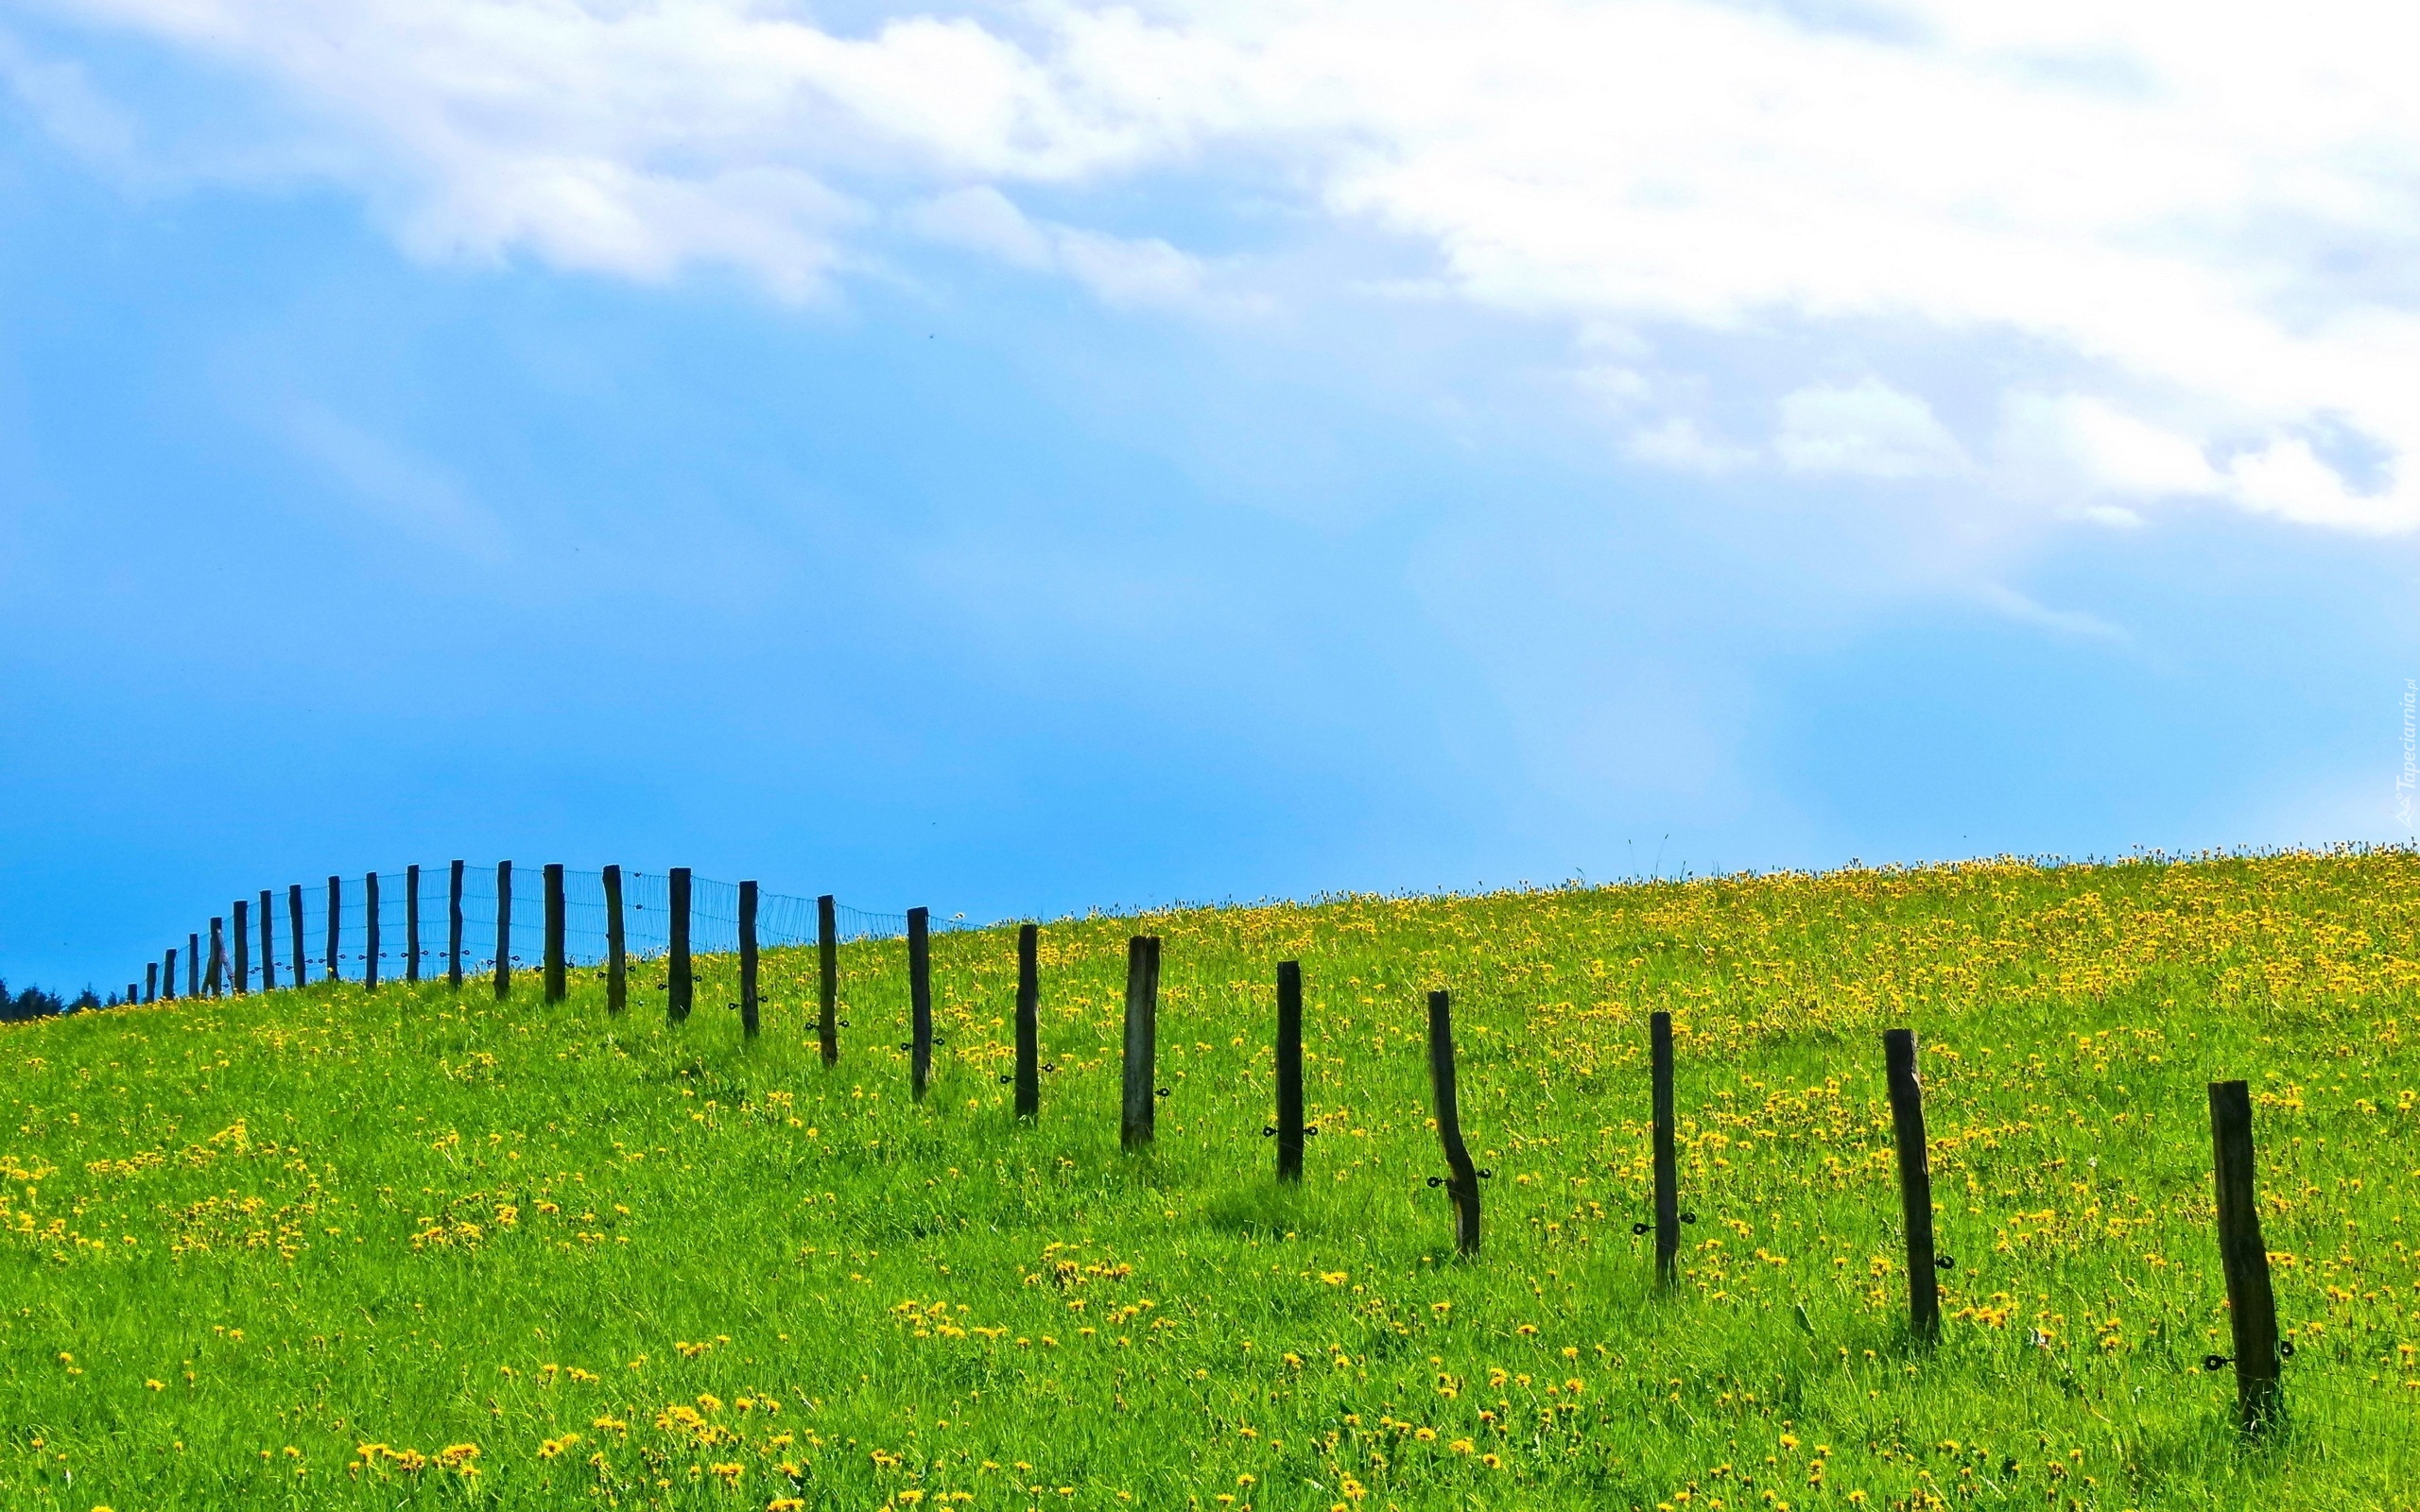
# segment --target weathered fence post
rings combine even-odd
[[[691,868],[676,867],[669,871],[668,889],[667,1015],[672,1022],[683,1022],[691,1013],[693,995],[693,983],[690,948]]]
[[[449,871],[448,980],[450,988],[458,993],[463,985],[464,894],[465,862],[458,859],[451,862]]]
[[[365,876],[364,982],[366,988],[374,991],[378,985],[379,965],[382,953],[380,925],[381,921],[379,877],[374,870]]]
[[[197,997],[200,995],[200,961],[199,936],[198,932],[189,934],[185,958],[187,971],[187,997]]]
[[[560,1003],[566,997],[565,924],[564,875],[562,864],[545,864],[544,871],[544,995],[547,1003]]]
[[[1673,1078],[1674,1059],[1670,1013],[1658,1011],[1651,1016],[1651,1050],[1652,1091],[1653,1216],[1657,1285],[1668,1288],[1676,1280],[1676,1258],[1680,1243]]]
[[[1463,1257],[1476,1256],[1480,1244],[1480,1205],[1478,1185],[1478,1177],[1460,1127],[1449,994],[1443,989],[1429,993],[1429,1062],[1435,1117],[1450,1176],[1443,1180],[1455,1208],[1457,1252]]]
[[[240,996],[248,994],[250,982],[250,912],[248,901],[236,900],[231,905],[233,927],[233,959],[230,980],[233,995]]]
[[[216,998],[224,994],[225,961],[223,918],[213,918],[210,921],[211,945],[206,986],[210,997]]]
[[[326,971],[329,981],[341,981],[339,963],[341,883],[337,876],[330,876],[327,885],[326,931]]]
[[[627,1004],[627,965],[621,869],[617,865],[609,865],[602,869],[607,916],[607,978],[609,1013],[619,1014],[625,1010]]]
[[[274,895],[272,890],[263,889],[258,897],[258,926],[260,959],[261,988],[265,993],[276,988],[276,975],[274,939]]]
[[[2248,1435],[2260,1435],[2282,1410],[2281,1352],[2272,1279],[2259,1219],[2251,1107],[2247,1082],[2210,1083],[2207,1090],[2213,1139],[2218,1235],[2230,1312],[2240,1431]]]
[[[818,900],[819,964],[819,1040],[821,1058],[826,1067],[836,1064],[838,1057],[837,1032],[838,968],[836,901],[833,895],[821,895]]]
[[[1276,1104],[1277,1176],[1280,1182],[1301,1182],[1303,1171],[1304,1129],[1301,1028],[1302,1003],[1300,962],[1281,961],[1277,968],[1277,1023],[1274,1056]]]
[[[147,1005],[157,1001],[160,974],[160,962],[151,962],[147,964],[143,1002]]]
[[[1015,1111],[1020,1118],[1037,1118],[1039,1109],[1038,1057],[1038,926],[1028,923],[1020,927],[1018,938],[1018,980],[1015,1008],[1015,1063],[1014,1077]]]
[[[1130,938],[1125,1001],[1121,1147],[1131,1151],[1150,1144],[1155,1137],[1156,1084],[1156,1012],[1160,939],[1156,936],[1139,936]]]
[[[738,911],[740,1008],[744,1037],[754,1038],[759,1032],[757,917],[758,907],[758,884],[750,879],[739,884]]]
[[[498,863],[496,877],[496,939],[494,962],[493,989],[495,998],[501,1002],[510,995],[511,971],[511,863],[508,860]]]
[[[161,997],[165,1000],[173,1000],[176,996],[176,973],[177,953],[173,947],[164,953],[161,970]]]
[[[1909,1276],[1910,1332],[1921,1341],[1937,1339],[1940,1330],[1939,1283],[1928,1167],[1928,1147],[1917,1064],[1917,1045],[1912,1030],[1894,1029],[1884,1032],[1888,1093],[1893,1118]]]
[[[406,868],[406,980],[409,984],[419,983],[423,952],[420,915],[420,866],[411,863]]]
[[[911,1007],[911,1095],[916,1102],[924,1101],[929,1082],[932,1037],[929,935],[929,912],[925,907],[909,908],[907,917],[907,938]]]
[[[307,956],[304,934],[304,905],[302,885],[289,885],[288,904],[291,966],[295,986],[299,988],[307,984]]]

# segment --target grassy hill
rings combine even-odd
[[[903,946],[845,950],[843,1060],[828,1072],[814,1056],[812,953],[769,955],[767,1032],[741,1039],[727,960],[707,961],[697,1017],[669,1027],[654,992],[614,1020],[586,973],[563,1005],[430,988],[333,986],[0,1028],[0,1502],[9,1508],[525,1507],[1218,1509],[2397,1506],[2420,1505],[2420,858],[2394,852],[2048,868],[2011,863],[1441,899],[1368,899],[1059,922],[1043,929],[1044,1111],[1030,1127],[1008,1112],[1012,931],[935,939],[939,1064],[928,1102],[908,1100]],[[2226,1347],[2204,1084],[2250,1078],[2282,1319],[2293,1336],[2287,1431],[2247,1451],[2230,1434],[2231,1379],[2197,1365]],[[1949,1320],[1937,1349],[1909,1344],[1878,1030],[1900,1023],[1923,1036]],[[1475,1263],[1455,1259],[1423,1063],[1426,989],[1455,992],[1464,1124],[1487,1182],[1487,1239]],[[1659,1298],[1648,1260],[1646,1014],[1677,1014],[1686,1275]],[[1165,936],[1158,1148],[1127,1157],[1115,1139],[1124,937],[1140,928]],[[1272,1180],[1270,1039],[1274,962],[1304,962],[1310,1167],[1298,1191]]]

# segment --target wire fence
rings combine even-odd
[[[238,900],[146,967],[141,988],[130,984],[128,1001],[211,991],[213,940],[217,938],[219,991],[255,991],[337,978],[388,981],[442,976],[452,968],[456,909],[459,917],[460,971],[467,976],[493,972],[500,954],[512,968],[537,968],[544,961],[546,919],[544,868],[464,863],[458,893],[451,862],[283,886]],[[624,869],[620,874],[625,954],[633,963],[668,955],[673,935],[671,875]],[[604,870],[562,870],[563,961],[570,967],[603,965],[609,954],[609,906]],[[690,880],[689,949],[696,954],[728,954],[740,950],[740,884],[693,876]],[[759,888],[755,940],[760,951],[820,943],[819,899],[765,892]],[[908,915],[858,909],[834,901],[837,943],[905,938]],[[934,934],[990,928],[960,915],[929,921]],[[234,933],[239,903],[246,936],[239,946]]]

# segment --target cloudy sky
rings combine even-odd
[[[993,917],[1154,902],[1953,857],[2409,837],[2397,802],[2420,501],[2420,115],[2413,16],[2394,7],[1525,0],[914,7],[776,0],[0,0],[0,975],[104,988],[239,891],[450,856],[680,865],[790,891]]]

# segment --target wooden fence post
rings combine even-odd
[[[1653,1131],[1652,1135],[1653,1197],[1656,1280],[1659,1287],[1668,1288],[1676,1281],[1676,1260],[1680,1243],[1673,1075],[1674,1058],[1670,1013],[1653,1012],[1651,1021]]]
[[[2259,1220],[2251,1106],[2247,1082],[2210,1083],[2207,1090],[2212,1127],[2218,1233],[2232,1328],[2239,1428],[2247,1435],[2261,1434],[2282,1410],[2281,1369],[2282,1358],[2271,1274]]]
[[[330,876],[327,885],[326,933],[326,972],[331,982],[342,980],[339,965],[341,885],[339,877]]]
[[[670,901],[670,919],[665,919],[668,939],[663,958],[663,1010],[675,1024],[687,1018],[697,984],[690,976],[690,868],[676,865],[665,887]]]
[[[1443,989],[1429,993],[1429,1061],[1434,1110],[1443,1153],[1451,1175],[1443,1180],[1454,1204],[1456,1218],[1457,1253],[1465,1257],[1477,1256],[1480,1241],[1480,1206],[1478,1186],[1478,1175],[1467,1151],[1460,1126],[1449,994]]]
[[[419,983],[423,951],[420,917],[420,867],[415,863],[406,868],[406,980],[409,984]]]
[[[379,965],[382,953],[380,925],[381,921],[379,877],[374,870],[365,877],[364,982],[367,989],[374,991],[378,985]]]
[[[304,935],[304,906],[302,885],[289,885],[288,903],[291,966],[295,986],[299,988],[307,983],[307,954]]]
[[[750,879],[739,884],[738,911],[740,1008],[744,1037],[754,1038],[759,1032],[757,917],[758,907],[758,883]]]
[[[908,970],[911,1004],[911,1091],[914,1101],[924,1101],[929,1082],[932,1037],[929,936],[929,912],[925,907],[909,908],[907,916]]]
[[[189,933],[185,958],[187,971],[187,997],[197,997],[200,996],[200,955],[199,933]]]
[[[1917,1043],[1911,1029],[1892,1029],[1884,1033],[1888,1091],[1893,1121],[1909,1274],[1910,1332],[1919,1341],[1936,1340],[1940,1331],[1939,1283],[1928,1167],[1928,1147],[1917,1064]]]
[[[1038,926],[1028,923],[1020,927],[1018,938],[1018,981],[1015,1008],[1015,1053],[1014,1088],[1016,1115],[1022,1118],[1038,1118],[1039,1106],[1038,1061]]]
[[[150,962],[147,964],[143,1003],[148,1005],[157,1002],[160,974],[160,962]]]
[[[603,868],[603,880],[607,915],[607,978],[609,1013],[619,1014],[625,1010],[627,1004],[627,965],[621,870],[617,864]]]
[[[565,904],[563,868],[562,864],[545,864],[544,870],[544,997],[548,1004],[562,1002],[567,993],[565,950]]]
[[[693,981],[690,948],[691,870],[686,868],[673,868],[668,876],[669,909],[667,968],[667,1011],[670,1022],[683,1022],[691,1013],[693,999]]]
[[[276,988],[276,975],[274,939],[274,890],[263,889],[258,897],[258,927],[260,958],[261,988],[265,993]]]
[[[1156,1012],[1160,939],[1156,936],[1139,936],[1130,938],[1125,1003],[1121,1147],[1131,1151],[1151,1144],[1155,1137],[1156,1084]]]
[[[448,942],[448,980],[450,988],[458,993],[463,985],[463,952],[464,919],[463,903],[465,874],[465,862],[458,859],[450,863]]]
[[[233,995],[242,996],[248,994],[250,982],[250,913],[248,901],[236,900],[231,905],[233,924],[233,954],[230,980]]]
[[[1277,1177],[1281,1182],[1301,1182],[1303,1171],[1304,1135],[1301,1028],[1302,1004],[1300,963],[1290,960],[1277,964],[1277,1024],[1274,1057],[1276,1102]]]
[[[211,945],[206,985],[209,997],[217,998],[224,994],[225,957],[224,947],[223,918],[213,918],[210,921]]]
[[[510,995],[511,971],[511,863],[508,860],[498,863],[496,877],[496,941],[494,962],[493,989],[495,998],[501,1002]]]
[[[177,952],[173,947],[164,953],[161,972],[162,998],[172,1001],[176,996],[176,974]]]
[[[836,901],[833,895],[821,895],[818,900],[819,960],[819,1038],[821,1059],[827,1067],[836,1064],[838,1057],[837,1032],[838,968]]]

